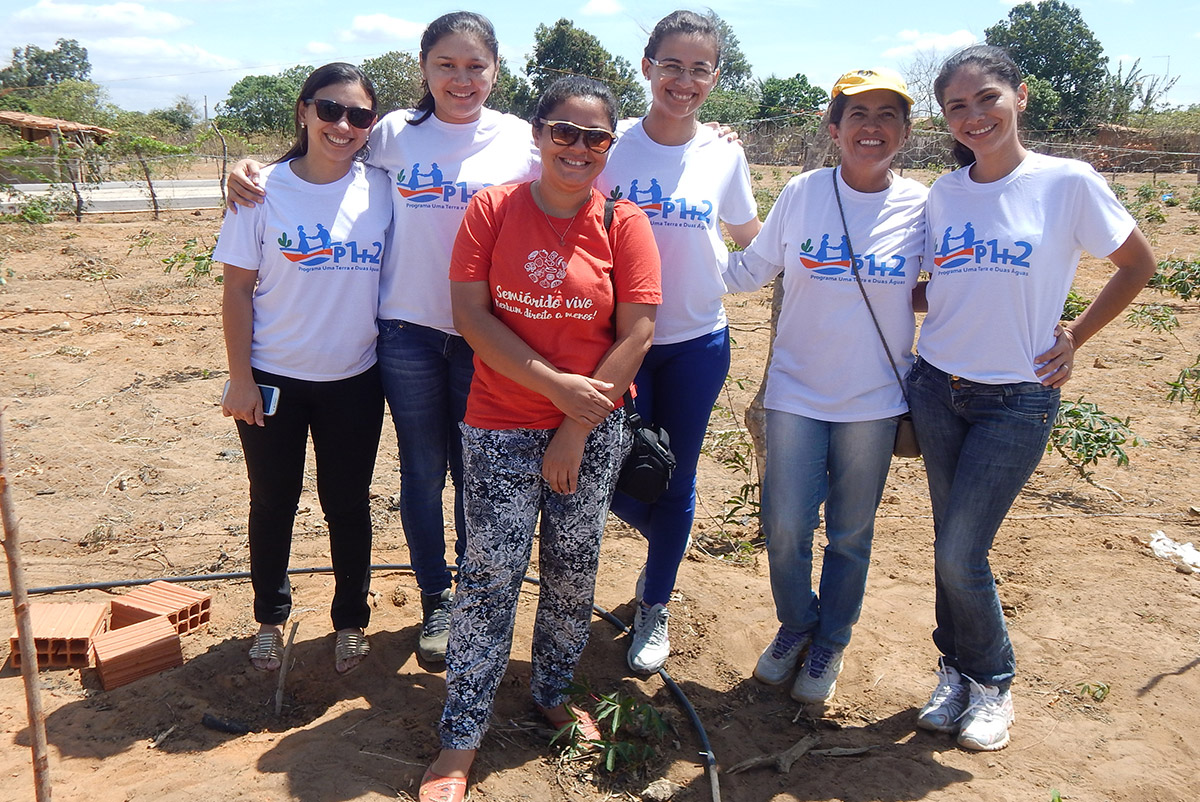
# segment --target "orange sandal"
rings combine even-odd
[[[548,709],[538,706],[543,716],[555,729],[560,731],[565,727],[575,724],[577,739],[582,742],[593,742],[602,740],[601,732],[596,722],[587,711],[572,705],[565,705],[568,716],[557,718],[552,717]]]
[[[422,778],[419,790],[419,802],[463,802],[467,796],[467,778],[445,777],[434,773],[431,769],[427,769]]]

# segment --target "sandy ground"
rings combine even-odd
[[[1146,291],[1143,300],[1169,303],[1183,323],[1174,335],[1135,330],[1119,319],[1085,348],[1065,398],[1083,397],[1124,418],[1145,442],[1130,450],[1130,467],[1097,466],[1094,479],[1109,490],[1083,483],[1057,454],[1046,457],[999,536],[993,560],[1019,662],[1012,746],[994,755],[965,752],[948,737],[913,730],[934,678],[931,523],[921,461],[895,460],[880,511],[868,595],[834,702],[823,709],[800,709],[782,688],[768,688],[749,678],[754,662],[776,628],[765,563],[752,518],[725,520],[726,502],[747,478],[730,467],[746,450],[738,422],[762,375],[767,339],[767,292],[727,299],[736,342],[731,376],[702,465],[696,545],[683,566],[673,604],[671,674],[694,706],[712,741],[723,800],[1051,800],[1193,800],[1200,750],[1194,705],[1200,697],[1200,579],[1149,553],[1146,544],[1157,529],[1179,542],[1196,541],[1200,418],[1190,407],[1165,401],[1166,383],[1200,354],[1200,306]],[[141,215],[34,226],[0,224],[0,386],[11,483],[30,587],[103,580],[246,570],[246,479],[238,439],[215,403],[226,374],[219,319],[220,288],[207,276],[192,284],[160,263],[193,236],[210,245],[220,217],[213,211],[151,220]],[[293,799],[314,802],[408,798],[435,749],[444,675],[414,657],[421,608],[414,580],[405,571],[381,570],[374,577],[377,606],[369,632],[375,650],[357,672],[340,679],[333,670],[329,576],[295,579],[297,638],[282,717],[273,715],[274,678],[253,671],[244,656],[253,625],[247,581],[197,583],[214,596],[211,625],[183,639],[186,665],[105,693],[91,668],[41,673],[56,800]],[[633,799],[652,779],[669,778],[683,802],[715,799],[696,732],[661,679],[632,677],[623,663],[628,639],[599,617],[578,675],[598,694],[620,694],[655,707],[673,728],[646,764],[616,774],[556,755],[528,697],[529,634],[536,589],[523,594],[511,667],[472,780],[475,801]],[[0,799],[32,799],[32,772],[20,674],[10,666],[6,639],[0,647]],[[606,540],[596,601],[627,621],[644,542],[614,519]],[[405,564],[408,555],[392,497],[399,488],[390,422],[378,458],[373,504],[377,563]],[[327,565],[326,535],[309,474],[297,524],[293,566]],[[1199,216],[1178,207],[1151,234],[1160,255],[1197,258]],[[813,734],[820,749],[851,748],[855,754],[806,754],[786,774],[768,766],[733,775],[725,770],[746,758],[780,751]],[[1104,263],[1085,259],[1076,287],[1092,298],[1108,274]],[[204,713],[249,725],[248,734],[224,734],[201,726]],[[59,602],[111,599],[106,591],[55,594]],[[0,628],[12,632],[12,606],[0,606]],[[1109,690],[1101,701],[1084,693],[1082,685]]]

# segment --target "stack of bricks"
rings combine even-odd
[[[112,601],[112,630],[95,640],[97,664],[102,686],[108,690],[158,672],[181,665],[183,661],[180,635],[190,632],[211,619],[211,595],[162,581],[158,581],[138,588]]]
[[[109,690],[149,675],[181,665],[183,661],[180,635],[193,631],[211,619],[211,595],[160,581],[138,588],[110,602],[73,604],[32,603],[29,609],[39,667],[87,667],[94,664],[98,670],[102,686]],[[10,639],[14,666],[20,666],[21,658],[18,635],[14,632]]]

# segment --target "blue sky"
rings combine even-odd
[[[317,65],[336,60],[358,62],[391,50],[416,51],[424,24],[443,13],[464,8],[457,3],[360,0],[345,6],[318,0],[141,0],[6,0],[0,14],[0,63],[6,63],[13,47],[32,43],[50,50],[57,38],[76,38],[89,52],[93,79],[107,88],[113,100],[125,108],[145,110],[172,105],[177,96],[187,94],[200,106],[206,96],[210,111],[238,79],[249,74],[268,74],[298,63]],[[1006,17],[1014,2],[954,0],[830,2],[826,0],[711,0],[707,6],[681,6],[702,10],[709,6],[731,24],[757,77],[803,75],[827,90],[844,70],[886,65],[903,72],[918,53],[944,55],[982,38],[985,29]],[[1166,99],[1174,105],[1200,104],[1200,0],[1083,0],[1074,3],[1110,59],[1110,66],[1139,57],[1143,73],[1181,77]],[[596,35],[608,50],[637,64],[650,27],[680,4],[650,0],[567,0],[559,5],[503,0],[475,6],[495,23],[503,56],[519,71],[532,48],[535,26],[565,17]]]

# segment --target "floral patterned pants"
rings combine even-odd
[[[542,458],[555,430],[484,430],[463,424],[466,551],[459,573],[446,660],[447,698],[441,722],[441,747],[451,749],[476,749],[486,732],[496,692],[508,665],[519,591],[531,557],[533,537],[540,513],[539,596],[533,634],[531,691],[535,702],[546,709],[562,704],[588,637],[601,539],[617,476],[632,443],[624,412],[618,409],[590,433],[585,445],[576,493],[566,495],[553,492],[541,476]]]

